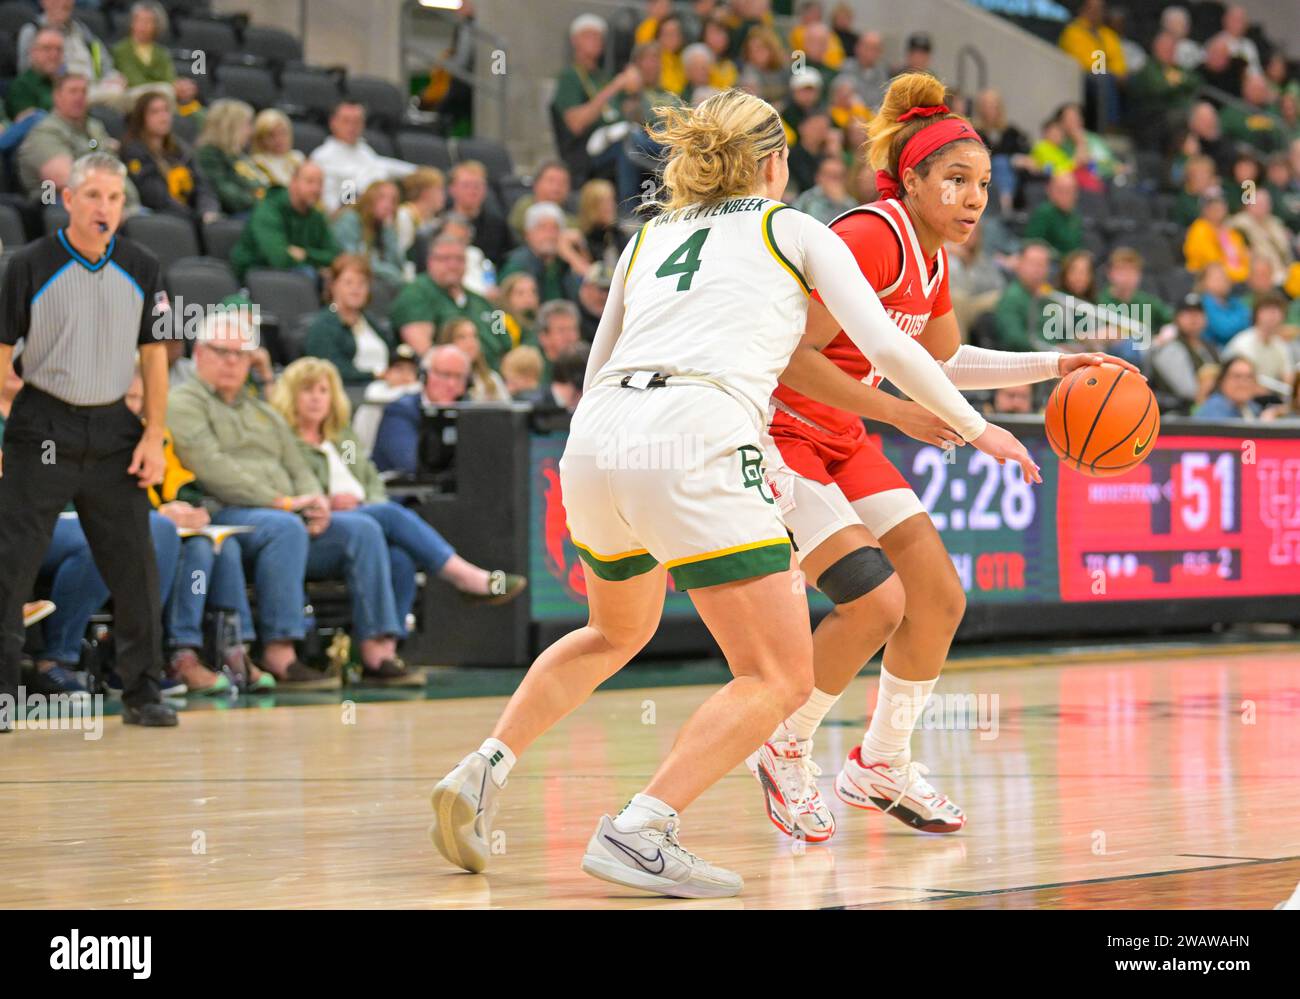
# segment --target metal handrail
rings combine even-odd
[[[486,84],[496,106],[499,132],[497,138],[503,141],[508,133],[509,73],[494,74],[483,70],[483,66],[492,61],[480,58],[480,48],[486,48],[489,52],[506,49],[504,37],[480,26],[476,21],[463,21],[455,17],[453,12],[427,8],[421,8],[426,14],[469,30],[475,52],[472,71],[466,72],[458,67],[445,64],[440,55],[420,60],[426,65],[443,69],[454,79],[466,83],[476,91]],[[401,50],[399,54],[400,63],[405,66],[407,53],[420,54],[413,43],[412,20],[413,12],[421,6],[415,0],[409,0],[402,8]]]

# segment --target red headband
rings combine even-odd
[[[894,176],[884,170],[876,171],[876,186],[880,199],[896,197],[901,189],[901,177],[907,169],[913,168],[937,150],[950,143],[965,140],[981,141],[977,133],[963,118],[949,118],[927,125],[914,134],[905,144],[900,155],[898,175]],[[921,118],[931,118],[937,115],[949,113],[949,109],[941,104],[930,107],[914,107],[899,117],[900,122]]]

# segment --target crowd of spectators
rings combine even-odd
[[[211,521],[248,528],[208,569],[219,581],[206,598],[230,604],[244,641],[260,636],[264,672],[282,683],[319,684],[323,679],[296,660],[305,579],[342,576],[358,596],[353,618],[364,667],[383,682],[409,682],[396,645],[404,633],[417,570],[484,593],[486,571],[462,562],[444,541],[385,501],[384,478],[417,476],[422,415],[435,406],[512,400],[559,413],[577,406],[587,354],[619,256],[644,216],[637,211],[656,180],[655,110],[739,86],[775,103],[791,143],[789,202],[824,222],[878,195],[861,150],[890,77],[903,70],[930,71],[935,42],[921,31],[903,40],[901,62],[887,61],[883,26],[859,24],[850,5],[797,2],[789,18],[774,15],[772,0],[644,0],[624,56],[612,61],[611,25],[592,12],[568,25],[569,60],[556,69],[550,123],[556,151],[512,187],[481,160],[459,157],[445,170],[383,154],[372,144],[366,104],[346,97],[321,116],[328,134],[305,153],[294,147],[297,119],[226,96],[204,103],[194,77],[177,71],[166,45],[167,12],[152,0],[131,5],[128,33],[110,47],[79,21],[71,0],[41,0],[42,16],[18,32],[19,75],[6,82],[0,151],[21,195],[39,201],[65,184],[73,160],[92,150],[114,151],[129,168],[129,215],[169,215],[202,229],[220,218],[243,223],[227,259],[236,282],[266,269],[304,276],[321,306],[286,335],[299,359],[278,372],[266,350],[244,350],[251,332],[235,322],[208,323],[199,342],[173,350],[172,454],[193,495],[159,496],[159,558],[182,573],[200,554],[189,542],[169,556],[168,527]],[[993,155],[990,205],[973,239],[949,250],[953,306],[968,338],[1001,349],[1109,350],[1140,365],[1166,413],[1244,420],[1295,418],[1300,339],[1300,76],[1282,48],[1251,27],[1241,8],[1227,5],[1217,33],[1195,38],[1185,9],[1167,6],[1152,36],[1131,38],[1103,0],[1084,0],[1059,36],[1060,48],[1080,61],[1080,84],[1043,123],[1010,120],[1000,92],[952,93],[949,104],[970,116]],[[61,615],[47,620],[48,670],[68,676],[71,641],[102,591],[86,582],[75,600],[67,589],[87,573],[83,541],[57,536],[46,575],[54,581]],[[221,676],[198,657],[194,603],[177,589],[168,603],[173,675],[194,690],[222,689]],[[1006,389],[981,401],[994,412],[1033,411],[1043,390]],[[111,107],[125,118],[120,143],[91,110]],[[237,649],[230,669],[271,684]],[[256,594],[257,621],[242,596],[247,581]]]

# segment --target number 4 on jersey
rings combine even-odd
[[[695,271],[700,267],[699,255],[703,244],[709,232],[709,228],[702,228],[694,233],[674,250],[655,273],[655,277],[670,277],[674,275],[681,275],[678,281],[676,291],[689,291]]]

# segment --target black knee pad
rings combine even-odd
[[[881,549],[872,547],[862,547],[844,556],[825,570],[816,582],[817,588],[836,604],[847,604],[869,593],[885,582],[895,572],[892,564]]]

